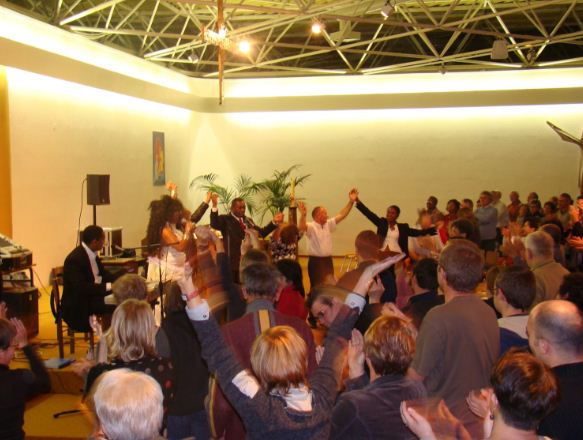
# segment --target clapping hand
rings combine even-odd
[[[273,223],[274,223],[278,225],[282,223],[284,219],[284,215],[282,212],[278,212],[274,215],[273,219]]]
[[[297,204],[297,206],[299,210],[301,215],[304,216],[307,214],[307,209],[305,203],[301,201],[298,201]]]
[[[351,338],[348,345],[348,356],[349,378],[356,378],[361,376],[365,373],[364,368],[365,355],[364,354],[364,340],[363,336],[357,329],[353,329]]]
[[[21,349],[28,345],[27,335],[27,331],[24,325],[20,319],[16,318],[11,318],[10,321],[16,329],[16,334],[14,340],[17,344],[18,348]]]
[[[93,331],[95,335],[99,338],[103,337],[103,333],[102,326],[98,319],[96,315],[92,314],[89,318],[89,324]]]

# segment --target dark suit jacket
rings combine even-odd
[[[238,281],[238,275],[241,252],[241,244],[245,236],[245,234],[238,221],[231,213],[224,215],[220,215],[215,211],[211,211],[210,220],[211,218],[211,227],[221,231],[225,246],[225,251],[229,257],[230,264],[233,274],[234,280]],[[247,228],[252,228],[258,231],[261,237],[265,237],[274,230],[276,229],[276,225],[272,222],[262,228],[257,227],[250,218],[246,217],[244,219]]]
[[[106,283],[115,281],[115,277],[105,269],[99,258],[96,259],[99,272],[102,278],[102,284],[95,284],[89,257],[83,246],[77,246],[66,258],[64,263],[63,292],[61,301],[62,309],[62,318],[73,330],[86,332],[90,330],[88,319],[92,313],[103,313],[107,310],[103,301],[106,294]]]
[[[194,223],[198,223],[201,219],[205,213],[209,206],[206,202],[203,201],[199,206],[192,214],[190,218],[190,220]]]
[[[409,236],[415,237],[429,235],[435,235],[437,232],[434,227],[422,230],[412,228],[411,229],[407,223],[397,223],[397,227],[399,232],[399,236],[398,240],[399,246],[404,253],[408,255],[408,240]],[[383,242],[387,235],[389,226],[388,221],[386,218],[378,216],[367,208],[361,201],[358,201],[356,205],[357,209],[377,227],[377,233]]]

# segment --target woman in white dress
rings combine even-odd
[[[185,274],[192,274],[194,261],[196,256],[193,232],[193,225],[184,214],[185,210],[180,200],[165,195],[161,199],[150,202],[150,218],[147,231],[147,238],[149,249],[147,280],[150,288],[162,287],[172,281],[176,281],[183,278]]]

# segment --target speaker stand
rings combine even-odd
[[[97,225],[96,216],[96,205],[92,205],[93,207],[93,225]]]

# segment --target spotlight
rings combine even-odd
[[[188,60],[192,63],[195,64],[199,62],[199,58],[197,54],[194,52],[193,52],[188,56]]]
[[[251,46],[250,42],[246,40],[242,40],[238,42],[238,50],[242,53],[246,54],[250,52]]]
[[[381,10],[381,15],[386,18],[387,18],[395,11],[395,7],[392,5],[390,0],[387,0],[384,7]]]
[[[323,23],[319,21],[314,21],[311,28],[312,33],[317,35],[322,33],[321,32],[323,31],[324,27]]]
[[[494,60],[506,60],[508,57],[508,49],[507,49],[505,40],[499,39],[494,41],[492,48],[491,55],[491,59]]]
[[[220,38],[225,38],[227,33],[227,30],[225,26],[223,25],[222,24],[218,30],[218,34]]]

